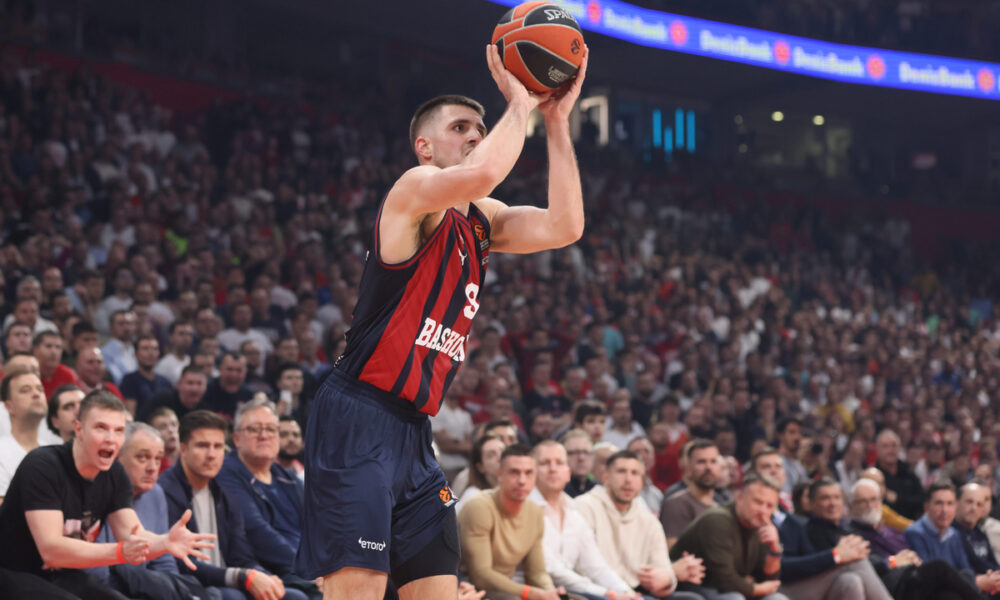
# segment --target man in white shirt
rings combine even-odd
[[[621,388],[614,393],[611,408],[611,412],[607,419],[607,424],[602,441],[611,443],[620,448],[626,448],[634,438],[645,436],[645,432],[639,424],[632,420],[631,394],[627,388]]]
[[[193,341],[194,330],[191,324],[175,320],[169,327],[169,349],[159,361],[154,370],[158,374],[166,378],[172,385],[176,386],[184,368],[190,364],[191,358],[189,354]]]
[[[543,541],[546,568],[556,585],[561,585],[571,592],[618,599],[639,600],[642,596],[634,591],[606,562],[597,547],[593,532],[573,505],[572,499],[563,491],[571,476],[566,449],[560,444],[552,440],[545,440],[536,445],[533,451],[537,469],[536,486],[529,498],[543,507],[545,527]]]
[[[9,413],[11,422],[11,433],[0,437],[0,498],[4,497],[18,466],[30,450],[39,447],[38,430],[47,415],[48,409],[43,386],[39,375],[29,369],[20,368],[15,370],[9,370],[0,384],[0,396]]]
[[[134,341],[137,330],[137,318],[135,313],[127,309],[116,311],[112,314],[110,320],[111,339],[101,347],[107,370],[116,385],[120,386],[123,376],[138,369],[138,363],[135,353]]]
[[[468,466],[468,457],[471,450],[472,442],[471,438],[474,428],[471,416],[459,403],[459,396],[458,391],[451,391],[458,386],[452,386],[446,394],[442,405],[437,415],[430,420],[434,439],[439,448],[438,459],[442,469],[447,474],[454,474]]]
[[[262,361],[266,361],[266,357],[274,351],[274,347],[269,338],[261,331],[251,327],[252,319],[252,310],[249,304],[238,304],[232,308],[232,326],[220,332],[217,338],[222,346],[228,351],[238,351],[242,343],[248,340],[254,341],[260,349]]]

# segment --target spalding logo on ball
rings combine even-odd
[[[530,90],[536,92],[547,92],[559,87],[571,79],[576,73],[582,61],[584,49],[582,33],[574,17],[558,5],[542,0],[533,0],[514,7],[501,18],[493,33],[492,42],[496,45],[506,68],[513,74]]]

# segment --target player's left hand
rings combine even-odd
[[[210,560],[209,556],[199,551],[199,549],[210,549],[214,547],[212,540],[217,539],[214,534],[195,533],[187,529],[186,525],[192,516],[192,512],[189,508],[172,527],[167,534],[166,551],[176,558],[182,560],[189,569],[193,570],[197,569],[190,557],[194,557],[204,561]]]
[[[538,109],[546,120],[553,119],[568,119],[580,93],[587,69],[589,57],[589,49],[585,44],[582,61],[576,75],[573,79],[551,93],[548,99],[539,104]]]

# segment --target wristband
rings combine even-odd
[[[833,559],[834,557],[835,564],[840,564],[841,560],[837,549],[835,547],[832,551]]]
[[[531,589],[529,585],[525,585],[522,592],[521,596],[521,600],[527,600],[529,596]]]
[[[896,569],[898,565],[898,564],[897,560],[895,556],[890,556],[888,560],[888,562],[890,569]]]
[[[127,562],[124,556],[123,551],[123,541],[118,541],[116,548],[116,557],[118,561],[118,564],[124,564]]]
[[[614,600],[616,596],[615,592],[611,590],[607,590],[605,594],[606,597],[612,600]]]
[[[252,584],[257,572],[256,570],[249,570],[246,577],[245,589],[248,590],[251,588]]]

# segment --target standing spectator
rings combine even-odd
[[[139,407],[143,407],[150,402],[156,394],[172,390],[173,386],[166,378],[156,373],[155,368],[159,359],[159,343],[155,336],[139,336],[136,345],[136,358],[139,369],[124,376],[120,388],[126,405],[133,414],[140,413]]]
[[[790,494],[797,483],[808,479],[808,474],[805,468],[798,459],[802,440],[802,421],[795,417],[785,417],[779,421],[776,428],[779,444],[778,448],[783,460],[786,477],[783,492]]]
[[[91,346],[81,350],[77,363],[79,382],[80,387],[87,393],[96,390],[106,390],[123,400],[122,394],[115,384],[107,380],[107,374],[101,349],[95,346]]]
[[[593,489],[596,484],[591,474],[593,463],[591,436],[583,430],[575,429],[566,433],[562,439],[562,443],[566,449],[572,476],[565,489],[566,493],[571,497],[575,498]]]
[[[48,404],[47,424],[51,433],[57,436],[53,441],[43,443],[58,443],[73,440],[75,425],[80,405],[85,395],[82,389],[75,385],[69,384],[57,388],[50,397]]]
[[[170,324],[168,338],[169,348],[167,353],[160,359],[155,368],[155,372],[168,380],[172,385],[176,385],[181,375],[181,371],[191,363],[189,352],[193,342],[193,327],[188,323],[180,320],[176,320]]]
[[[879,433],[876,439],[877,467],[882,473],[885,479],[886,492],[885,501],[887,505],[904,517],[910,519],[916,519],[920,517],[922,510],[922,501],[923,489],[919,480],[906,463],[900,460],[901,444],[899,436],[893,430],[887,429]]]
[[[535,484],[535,462],[526,446],[514,445],[505,449],[501,458],[497,490],[478,495],[469,502],[459,515],[458,522],[463,551],[462,560],[471,582],[478,588],[487,591],[486,598],[492,600],[512,600],[529,597],[541,600],[558,600],[565,590],[556,587],[546,570],[542,542],[544,519],[541,507],[527,500]],[[519,566],[523,571],[524,583],[518,583],[512,579]]]
[[[101,347],[108,372],[116,385],[120,385],[123,378],[126,374],[137,370],[138,366],[134,343],[137,330],[137,324],[136,315],[131,309],[115,311],[110,317],[110,331],[111,339]]]
[[[21,368],[7,371],[0,383],[0,396],[10,416],[11,432],[0,437],[0,500],[4,497],[18,467],[28,453],[41,445],[38,438],[39,424],[45,420],[47,413],[46,395],[38,374],[28,369]]]
[[[252,392],[244,385],[246,374],[246,359],[234,352],[225,352],[219,368],[219,376],[209,383],[202,404],[202,408],[222,415],[231,420],[240,404],[247,402],[252,398]]]
[[[607,563],[629,586],[646,595],[675,600],[700,600],[700,595],[677,591],[678,582],[684,581],[695,585],[700,584],[705,571],[701,558],[686,553],[672,564],[663,530],[656,518],[638,496],[646,470],[638,455],[624,449],[612,455],[607,462],[604,485],[597,487],[576,499],[575,505],[594,532],[598,547]]]
[[[292,416],[284,416],[279,418],[279,451],[277,461],[281,466],[294,473],[300,480],[304,480],[304,467],[301,460],[304,449],[302,430],[298,422]]]
[[[571,476],[565,448],[557,442],[548,440],[538,444],[533,450],[537,471],[536,486],[529,498],[541,506],[544,512],[544,526],[543,547],[546,567],[555,584],[563,586],[569,591],[586,595],[590,598],[623,598],[629,600],[641,600],[641,596],[636,592],[610,568],[598,550],[593,532],[573,505],[573,500],[563,491]]]
[[[634,438],[645,436],[645,432],[638,422],[632,420],[632,404],[631,395],[627,388],[621,388],[614,393],[611,408],[611,412],[607,420],[606,427],[602,440],[613,444],[619,448],[626,448]]]
[[[73,384],[79,384],[80,380],[75,372],[61,363],[63,348],[63,340],[58,334],[46,331],[35,336],[32,349],[34,356],[38,362],[41,380],[45,390],[46,397],[50,396],[53,391],[62,385]]]

